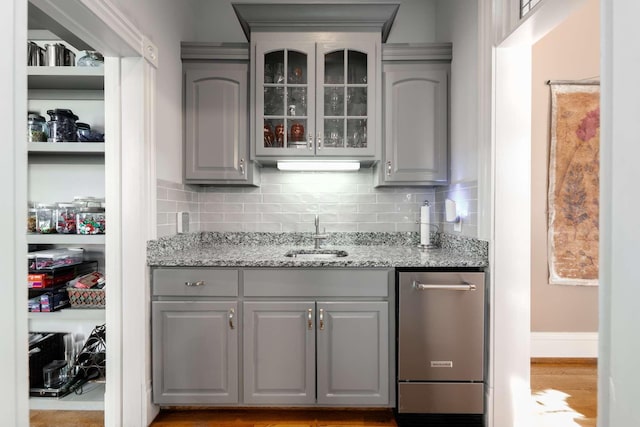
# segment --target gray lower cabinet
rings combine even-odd
[[[388,301],[356,301],[352,302],[307,300],[303,301],[245,301],[244,309],[244,402],[248,404],[295,405],[317,404],[331,406],[385,405],[389,402],[388,317]]]
[[[405,185],[447,185],[449,177],[449,82],[451,45],[434,45],[415,48],[401,46],[401,50],[393,50],[393,46],[385,46],[383,53],[383,88],[384,142],[382,152],[382,160],[377,168],[377,185],[382,186]],[[449,60],[442,59],[448,52]]]
[[[315,301],[280,301],[276,302],[262,301],[246,301],[243,306],[244,320],[244,336],[243,340],[244,354],[244,403],[248,404],[307,405],[315,403],[315,316]]]
[[[152,306],[153,397],[154,404],[232,404],[238,402],[238,332],[235,315],[238,311],[237,301],[153,301]]]
[[[329,405],[380,405],[387,404],[389,400],[389,381],[388,302],[318,302],[317,342],[317,403]]]

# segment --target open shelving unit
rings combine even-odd
[[[28,200],[47,203],[71,201],[76,196],[91,196],[104,197],[104,182],[105,142],[28,142]],[[72,109],[79,118],[78,122],[86,122],[99,131],[104,128],[104,67],[48,66],[28,66],[27,71],[29,111],[35,111],[44,116],[48,109],[65,108]],[[66,308],[53,312],[32,312],[28,314],[29,332],[53,332],[72,333],[77,337],[87,337],[94,326],[106,323],[105,309]],[[84,384],[82,394],[72,393],[62,398],[30,396],[29,407],[33,410],[104,410],[105,380],[90,383]],[[27,242],[30,250],[52,247],[62,247],[77,246],[85,249],[85,256],[98,261],[98,267],[103,272],[105,268],[105,235],[54,234],[27,234]]]

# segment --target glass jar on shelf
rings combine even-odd
[[[84,207],[78,209],[76,216],[76,224],[77,234],[89,235],[104,234],[106,230],[106,216],[104,207]]]
[[[47,142],[48,136],[48,129],[46,119],[38,113],[34,113],[30,112],[28,115],[28,142]]]
[[[76,234],[76,222],[77,206],[73,203],[58,203],[56,211],[56,232],[62,234]]]
[[[56,209],[56,205],[52,204],[42,203],[38,203],[36,210],[36,232],[42,234],[50,234],[56,232],[54,217]]]
[[[30,203],[29,204],[28,208],[27,225],[27,232],[30,233],[36,233],[37,231],[37,210],[34,204]]]
[[[77,126],[76,122],[78,118],[71,110],[67,109],[53,109],[46,112],[50,116],[50,120],[47,124],[49,129],[49,133],[48,142],[77,142]]]

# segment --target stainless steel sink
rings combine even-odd
[[[285,257],[291,257],[309,259],[328,259],[344,257],[348,256],[347,252],[343,250],[329,249],[300,249],[296,250],[291,250],[285,253]]]

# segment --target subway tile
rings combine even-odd
[[[177,203],[174,201],[157,200],[157,213],[177,212]]]
[[[243,231],[248,232],[282,232],[282,224],[274,222],[272,223],[243,223]]]
[[[241,194],[224,194],[224,203],[258,203],[262,202],[262,195],[258,193],[250,194],[243,193]]]
[[[376,222],[377,218],[375,213],[339,213],[337,216],[338,222]]]
[[[326,226],[327,233],[344,232],[358,232],[358,223],[327,223]]]
[[[339,222],[337,214],[329,214],[325,214],[319,215],[319,219],[322,227],[323,223],[328,223]],[[301,214],[301,221],[309,223],[313,226],[315,219],[315,214]]]
[[[200,217],[199,219],[201,223],[214,222],[223,222],[223,214],[221,213],[208,213],[202,212],[200,213]]]
[[[394,223],[388,223],[373,222],[369,223],[358,223],[358,231],[363,232],[395,232],[396,228]]]
[[[313,203],[300,203],[298,204],[292,203],[288,204],[282,204],[282,212],[299,213],[318,213],[320,209],[321,204]]]
[[[377,190],[373,188],[373,185],[367,184],[358,184],[357,187],[357,192],[361,194],[368,193],[373,193]]]
[[[263,194],[263,203],[269,203],[296,204],[302,202],[300,195],[296,194]]]
[[[220,203],[224,202],[224,194],[222,193],[218,193],[203,192],[199,193],[198,201],[201,203],[213,202]]]
[[[239,222],[235,223],[207,222],[201,222],[201,231],[207,231],[230,232],[238,232],[243,231],[243,224]]]
[[[376,203],[376,195],[372,193],[370,194],[346,193],[348,194],[340,194],[339,199],[340,203]]]
[[[168,224],[168,220],[167,213],[158,213],[157,216],[156,224],[159,226],[160,225],[164,225]]]
[[[417,203],[413,194],[413,193],[400,192],[396,193],[376,193],[376,199],[378,203],[402,203],[413,204]]]
[[[171,236],[176,234],[175,230],[175,226],[167,225],[158,225],[157,228],[157,236],[158,238],[167,236]]]
[[[316,212],[320,214],[329,213],[357,213],[358,205],[354,203],[340,203],[338,204],[328,203],[326,204],[318,204],[317,207]]]
[[[396,230],[394,231],[401,232],[419,232],[419,224],[418,224],[414,222],[408,222],[406,223],[396,223]]]
[[[393,213],[397,211],[400,207],[393,203],[376,203],[372,204],[358,204],[358,212],[365,213]]]
[[[279,223],[283,224],[290,223],[296,223],[301,221],[301,217],[299,213],[263,213],[260,222],[269,223]]]
[[[242,212],[243,208],[243,205],[238,203],[201,203],[200,208],[201,213],[206,212]]]
[[[261,214],[257,213],[238,213],[235,212],[231,213],[223,213],[223,222],[240,222],[242,223],[247,222],[259,222],[261,219]]]
[[[262,184],[260,187],[260,192],[263,194],[267,194],[280,193],[282,192],[281,187],[282,189],[282,184]]]
[[[156,189],[156,198],[159,200],[166,200],[168,195],[168,189],[163,187],[159,187],[159,185]]]
[[[407,222],[415,222],[415,218],[413,215],[402,213],[377,213],[377,221],[383,223],[387,223],[394,222],[392,223]]]
[[[196,202],[177,202],[177,211],[197,212],[199,209],[199,204]]]

